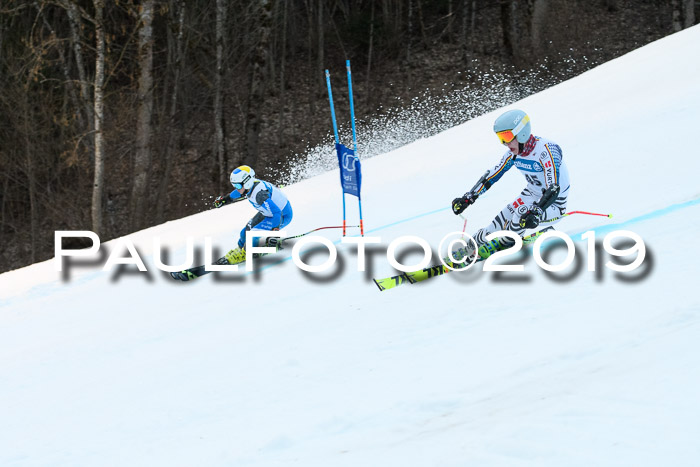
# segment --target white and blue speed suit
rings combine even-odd
[[[232,191],[229,196],[231,200],[237,200],[243,197],[247,198],[249,201],[258,211],[254,217],[249,220],[245,227],[241,230],[238,246],[244,249],[247,232],[252,229],[259,230],[279,230],[285,227],[291,222],[293,215],[291,204],[285,194],[277,187],[265,181],[260,180],[256,180],[252,188],[247,191],[245,195],[241,195],[237,190]]]
[[[475,233],[474,238],[479,245],[486,242],[485,238],[488,234],[501,230],[510,230],[521,236],[526,229],[520,226],[520,218],[539,201],[544,191],[553,184],[557,184],[561,187],[557,199],[544,212],[541,223],[555,222],[565,213],[570,186],[568,170],[563,159],[563,154],[560,146],[550,140],[531,135],[520,154],[516,155],[509,151],[503,156],[501,160],[492,170],[488,171],[483,180],[474,191],[476,195],[481,195],[496,182],[512,167],[516,167],[523,174],[527,181],[527,185],[516,199],[504,207],[488,226],[481,229]]]

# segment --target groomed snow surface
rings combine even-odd
[[[695,27],[647,46],[513,105],[530,113],[534,133],[559,142],[573,180],[568,209],[612,213],[613,219],[572,214],[556,226],[576,241],[576,262],[565,271],[547,275],[527,256],[524,272],[496,274],[476,268],[379,293],[371,278],[395,275],[385,256],[387,244],[403,235],[424,237],[435,248],[446,233],[463,230],[463,221],[451,213],[448,205],[500,159],[503,151],[490,128],[500,109],[438,135],[363,162],[363,208],[367,234],[383,239],[368,257],[367,272],[358,272],[355,249],[338,243],[339,265],[326,273],[305,274],[290,261],[291,248],[256,263],[259,273],[216,273],[190,283],[175,282],[154,267],[152,241],[156,235],[169,247],[171,265],[184,260],[186,236],[200,249],[209,235],[218,251],[228,250],[254,209],[242,203],[165,224],[130,236],[151,272],[140,273],[132,266],[103,273],[99,264],[72,265],[62,277],[52,260],[0,275],[0,465],[5,466],[597,466],[700,466],[700,300],[699,296],[700,162],[695,145],[700,124],[700,27]],[[337,170],[284,188],[296,211],[289,235],[340,222],[341,202]],[[611,258],[601,249],[605,234],[620,229],[638,233],[646,243],[647,257],[638,271],[617,274],[604,265]],[[514,168],[467,212],[469,233],[486,223],[525,186],[523,178]],[[580,234],[594,229],[601,257],[595,273],[587,270],[587,243]],[[322,264],[328,255],[322,251],[306,254],[309,264]],[[422,255],[410,249],[402,260],[416,264]],[[319,233],[337,243],[341,232],[327,229]],[[564,249],[553,250],[549,262],[563,261]],[[354,198],[348,197],[349,218],[356,219]],[[129,256],[116,240],[108,246]]]

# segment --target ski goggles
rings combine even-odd
[[[510,143],[515,137],[513,130],[505,130],[503,131],[496,132],[496,134],[503,145]]]
[[[232,183],[233,187],[236,189],[241,189],[243,188],[245,183],[247,183],[250,179],[251,178],[250,176],[246,176],[241,182],[237,183]]]
[[[529,123],[530,120],[528,115],[525,115],[514,129],[506,130],[495,132],[502,144],[507,144],[513,141],[517,134],[521,132],[525,126]]]

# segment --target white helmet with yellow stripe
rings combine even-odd
[[[242,165],[233,170],[230,176],[230,181],[235,189],[244,189],[248,190],[252,187],[255,180],[255,174],[254,170],[250,167],[246,165]]]

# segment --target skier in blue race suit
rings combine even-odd
[[[245,165],[237,167],[231,174],[230,179],[234,189],[230,194],[217,197],[213,205],[218,208],[228,203],[236,202],[246,198],[258,211],[241,230],[238,242],[238,248],[231,250],[226,256],[230,264],[241,263],[245,258],[245,250],[247,231],[254,230],[275,231],[284,228],[291,222],[293,215],[292,206],[285,194],[277,187],[268,182],[255,178],[255,172],[251,167]],[[277,246],[277,238],[269,238],[266,246]],[[254,246],[258,246],[256,237]]]

